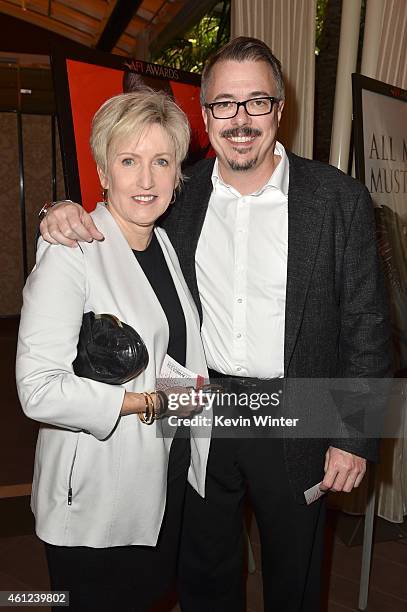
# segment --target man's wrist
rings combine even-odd
[[[65,202],[72,202],[72,200],[66,199],[62,200],[54,201],[47,201],[42,208],[39,213],[38,216],[40,222],[44,219],[50,209],[56,205]]]

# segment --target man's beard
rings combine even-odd
[[[249,127],[240,127],[225,129],[221,134],[221,136],[226,138],[230,137],[255,136],[261,136],[262,132],[258,129]],[[230,168],[234,171],[247,171],[253,168],[257,164],[258,156],[249,160],[245,160],[244,163],[234,159],[227,159]],[[244,148],[240,149],[238,143],[235,143],[235,145],[232,145],[235,151],[239,153],[246,153],[248,149]]]
[[[250,160],[248,160],[242,163],[236,160],[232,159],[227,159],[227,161],[231,170],[236,171],[247,171],[251,169],[256,165],[258,157],[255,158]]]

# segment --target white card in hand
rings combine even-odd
[[[176,386],[183,386],[187,387],[192,386],[196,389],[202,387],[205,381],[204,377],[184,367],[166,353],[162,366],[159,377],[157,380],[157,388],[164,391],[174,386],[174,380],[176,380]]]
[[[306,501],[307,505],[309,505],[314,502],[322,496],[327,492],[320,489],[320,485],[322,484],[322,481],[321,481],[304,492],[304,494]]]

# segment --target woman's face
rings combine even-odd
[[[159,124],[151,124],[141,135],[129,136],[115,142],[111,145],[107,163],[107,174],[98,168],[99,177],[103,188],[108,190],[108,197],[109,209],[112,214],[125,233],[152,227],[157,219],[166,211],[172,198],[174,189],[176,185],[176,167],[174,147],[165,130]]]

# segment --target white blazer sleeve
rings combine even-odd
[[[27,416],[41,422],[73,430],[84,430],[101,440],[111,433],[119,417],[125,391],[124,387],[105,384],[76,376],[73,372],[72,363],[75,357],[86,297],[86,260],[80,248],[71,249],[66,247],[49,245],[41,239],[37,251],[37,263],[27,280],[23,293],[23,305],[18,340],[16,370],[17,388],[22,408]]]

